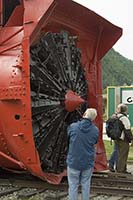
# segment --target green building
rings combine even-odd
[[[113,87],[108,87],[107,90],[107,118],[111,116],[116,110],[118,104],[123,103],[127,105],[128,107],[128,113],[129,119],[131,123],[131,126],[133,126],[133,86],[121,86],[115,87],[111,86]]]

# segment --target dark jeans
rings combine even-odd
[[[109,160],[109,167],[114,169],[114,167],[115,169],[118,161],[118,146],[114,141],[114,148]]]

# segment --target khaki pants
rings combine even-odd
[[[116,171],[122,173],[125,172],[127,169],[127,162],[129,150],[129,143],[126,142],[122,140],[118,140],[120,141],[115,141],[115,142],[118,146],[118,161],[116,169],[118,170]]]

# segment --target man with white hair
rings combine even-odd
[[[69,146],[67,158],[67,166],[69,190],[69,200],[78,200],[78,188],[80,183],[81,183],[82,191],[82,200],[89,200],[90,192],[90,184],[93,171],[94,164],[95,146],[98,140],[98,129],[94,124],[92,121],[96,119],[97,113],[96,109],[92,108],[88,108],[83,115],[83,117],[81,120],[71,124],[68,128],[68,132]]]

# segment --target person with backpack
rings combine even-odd
[[[131,143],[133,139],[133,135],[132,135],[130,122],[127,116],[128,110],[128,109],[127,105],[123,104],[119,104],[117,107],[117,112],[112,116],[115,118],[115,122],[112,126],[112,131],[110,127],[110,132],[107,127],[107,131],[108,133],[114,140],[115,144],[118,149],[118,160],[116,160],[116,171],[119,173],[128,173],[127,170],[127,162],[129,150],[129,143]],[[108,121],[108,126],[110,126],[109,122]],[[116,132],[116,136],[115,134]]]
[[[112,140],[114,140],[114,144],[113,151],[110,157],[109,162],[109,169],[111,172],[115,172],[117,164],[118,158],[118,147],[116,143],[115,144],[115,140],[118,140],[120,138],[121,134],[121,133],[123,129],[124,128],[122,123],[119,119],[117,115],[118,114],[117,112],[113,114],[106,122],[106,132],[107,136],[111,138],[111,143],[112,145]]]
[[[109,169],[111,172],[115,172],[118,160],[118,146],[115,141],[116,140],[118,140],[120,138],[122,130],[124,129],[124,127],[121,121],[119,121],[121,117],[122,116],[118,117],[118,115],[117,111],[111,116],[112,117],[108,119],[106,123],[106,126],[108,126],[106,129],[108,137],[112,138],[110,139],[113,140],[114,140],[114,144],[113,151],[110,157],[109,162]],[[112,142],[111,140],[111,144],[112,144]]]

